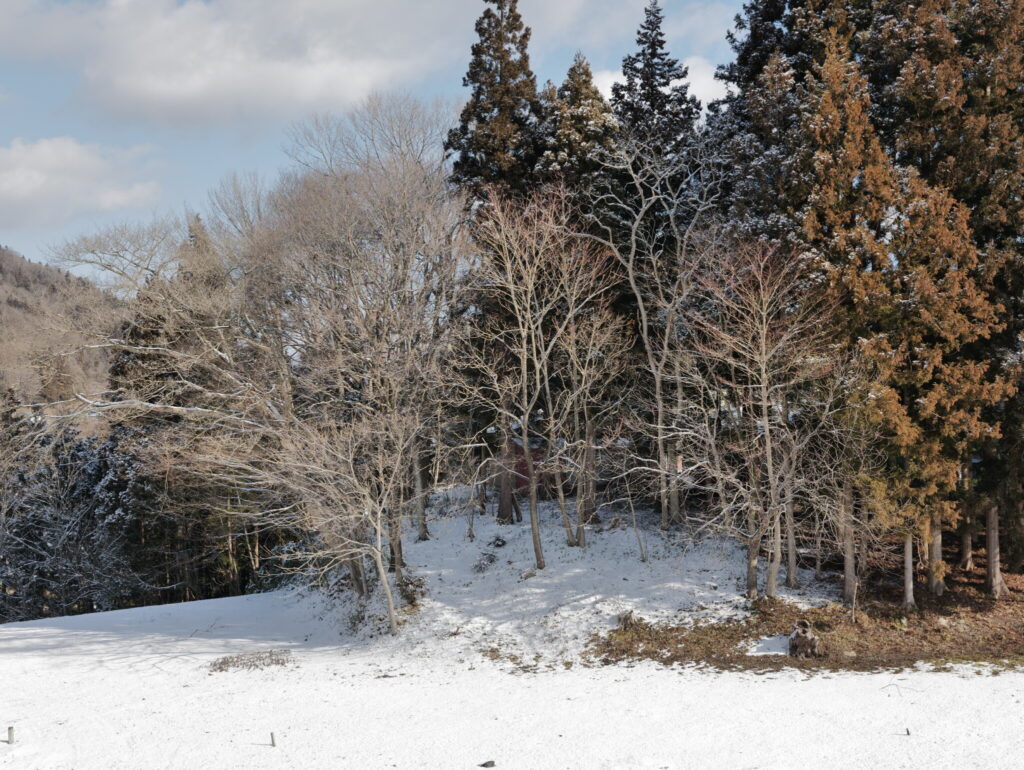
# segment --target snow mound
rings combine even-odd
[[[364,643],[371,633],[385,649],[401,648],[420,658],[444,655],[475,661],[482,656],[516,666],[528,665],[554,667],[577,662],[593,636],[613,629],[619,616],[630,609],[649,622],[687,623],[738,618],[746,615],[744,551],[733,541],[714,537],[694,542],[683,534],[646,527],[637,532],[631,526],[599,527],[588,533],[587,548],[568,547],[555,504],[543,502],[541,536],[547,568],[537,571],[528,524],[499,525],[491,518],[474,521],[475,540],[467,540],[467,521],[461,516],[444,516],[430,523],[431,540],[403,544],[409,573],[424,579],[426,592],[414,612],[406,613],[398,640],[383,639],[385,627],[383,603],[376,599],[368,609],[348,600],[347,613],[353,617],[371,616],[372,623],[355,636]],[[782,597],[808,606],[835,598],[832,585],[813,582],[813,572],[801,573],[801,591],[781,590]],[[641,562],[638,536],[648,560]]]

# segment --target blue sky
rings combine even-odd
[[[203,205],[208,190],[231,171],[256,171],[272,179],[288,162],[282,150],[288,126],[317,111],[341,112],[374,91],[405,89],[431,96],[458,97],[482,0],[0,0],[0,241],[33,259],[45,260],[51,244],[110,223]],[[632,43],[647,0],[520,0],[520,10],[533,31],[530,56],[539,80],[561,80],[577,49],[588,55],[601,87],[609,87]],[[663,0],[670,51],[690,66],[693,91],[705,99],[721,91],[711,76],[715,65],[729,59],[725,36],[741,0]]]

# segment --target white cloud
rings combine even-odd
[[[691,94],[695,95],[705,107],[712,101],[725,97],[727,89],[724,83],[715,79],[715,66],[705,58],[697,56],[685,58],[682,63],[688,70],[688,80]]]
[[[464,45],[452,46],[452,39],[470,35],[480,0],[455,0],[439,4],[422,0],[128,0],[73,0],[57,3],[46,0],[3,0],[0,12],[0,45],[7,54],[65,59],[81,71],[88,99],[121,116],[182,125],[236,122],[265,117],[287,118],[312,110],[344,107],[374,91],[417,79],[433,69],[465,58]]]
[[[86,100],[119,117],[168,125],[203,127],[259,120],[288,120],[315,110],[346,108],[375,90],[414,85],[442,72],[448,77],[466,61],[475,19],[483,8],[482,0],[0,0],[0,49],[6,55],[67,62],[81,74]],[[535,33],[531,48],[539,64],[548,51],[577,45],[595,55],[610,44],[623,53],[629,48],[647,0],[521,0],[522,14]],[[706,47],[720,44],[736,0],[689,0],[666,7],[666,30],[674,44],[685,40],[690,53],[707,53]]]
[[[77,216],[152,205],[160,194],[157,182],[138,179],[138,162],[150,152],[146,147],[118,150],[80,142],[70,136],[28,141],[16,138],[7,146],[0,146],[0,227],[17,228],[59,225],[68,222]]]
[[[600,70],[593,72],[593,77],[594,83],[605,98],[610,99],[612,94],[612,85],[622,81],[622,74],[621,70]]]

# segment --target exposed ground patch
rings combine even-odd
[[[793,668],[811,670],[878,670],[906,668],[922,662],[943,666],[955,663],[986,663],[1000,668],[1024,666],[1024,575],[1006,575],[1010,594],[996,603],[981,591],[982,570],[953,574],[948,580],[949,589],[942,598],[922,597],[918,612],[905,613],[899,609],[898,599],[883,589],[868,597],[856,611],[835,603],[804,609],[789,601],[761,600],[754,605],[749,617],[712,622],[699,620],[689,624],[651,623],[641,619],[592,638],[588,651],[590,661],[608,664],[631,660],[651,660],[666,664],[700,664],[720,669],[766,671]],[[826,645],[823,658],[797,660],[784,655],[749,655],[749,648],[763,638],[788,634],[798,619],[807,619]]]

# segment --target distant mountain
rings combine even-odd
[[[106,356],[100,351],[81,351],[83,339],[70,330],[76,327],[75,320],[90,306],[108,301],[102,291],[88,281],[55,267],[30,261],[10,249],[0,246],[0,389],[12,388],[23,401],[58,400],[76,391],[94,392],[104,387],[106,380]]]

